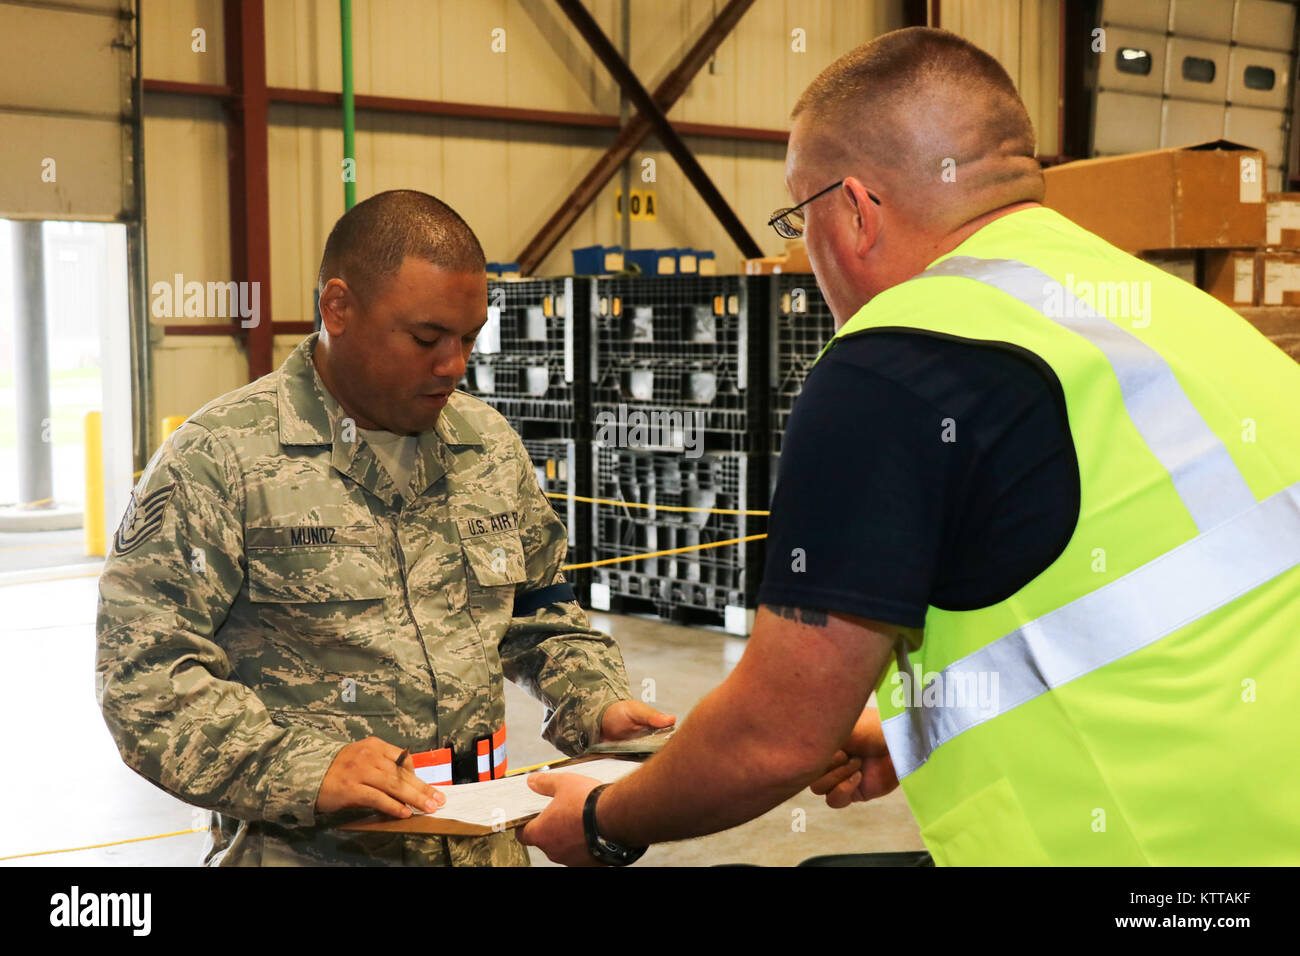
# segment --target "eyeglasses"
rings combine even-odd
[[[784,238],[792,239],[801,237],[805,227],[805,218],[802,208],[821,196],[834,190],[843,184],[845,180],[841,180],[827,187],[795,206],[778,209],[768,221],[768,225],[772,226],[777,233]],[[882,202],[868,191],[868,198],[879,206]]]

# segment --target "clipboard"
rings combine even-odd
[[[436,835],[481,836],[521,826],[540,814],[541,809],[518,813],[508,813],[504,819],[495,821],[495,825],[470,822],[441,815],[446,806],[433,813],[414,813],[408,818],[397,818],[380,813],[341,825],[336,829],[352,831],[411,833]],[[646,759],[644,755],[622,754],[585,754],[578,757],[559,760],[547,765],[548,770],[570,770],[581,773],[581,764],[596,761],[606,761],[631,764],[627,769],[621,769],[620,776],[629,772]],[[481,787],[513,781],[525,787],[526,773],[519,773],[494,781],[440,788],[445,795],[461,787]]]

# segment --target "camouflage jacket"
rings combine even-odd
[[[170,436],[145,467],[99,582],[97,679],[102,713],[128,766],[187,803],[214,811],[208,864],[336,863],[419,864],[527,863],[527,856],[510,831],[485,837],[443,837],[339,831],[337,823],[373,812],[355,809],[318,817],[313,806],[326,770],[343,745],[374,735],[413,752],[449,746],[461,754],[505,723],[502,677],[518,682],[547,706],[542,736],[570,756],[596,742],[606,707],[630,696],[620,652],[610,637],[592,629],[576,600],[537,604],[556,595],[567,534],[542,491],[521,440],[498,413],[480,400],[454,391],[433,430],[420,435],[413,482],[424,491],[407,504],[311,364],[314,334],[294,351],[279,370],[209,403]]]

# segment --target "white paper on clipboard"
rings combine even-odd
[[[490,827],[504,824],[508,826],[530,819],[543,811],[552,798],[534,792],[527,784],[527,773],[494,780],[439,788],[447,801],[432,815],[473,825]],[[553,773],[569,772],[597,779],[604,783],[611,783],[636,770],[641,764],[627,759],[603,758],[570,765],[563,765],[544,772]]]

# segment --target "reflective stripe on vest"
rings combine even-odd
[[[1167,363],[1155,350],[1113,321],[1106,318],[1046,273],[1019,261],[952,256],[915,277],[944,276],[968,278],[996,288],[1093,344],[1108,360],[1118,380],[1125,407],[1138,433],[1170,476],[1175,489],[1201,532],[1256,504],[1255,499],[1230,454],[1193,405]],[[1044,309],[1048,302],[1062,302],[1061,316]]]
[[[1257,503],[1234,461],[1182,389],[1168,364],[1155,350],[1095,310],[1041,270],[1014,260],[952,257],[920,274],[969,278],[993,286],[1093,344],[1107,358],[1119,383],[1125,407],[1139,434],[1169,474],[1174,487],[1198,526],[1199,535],[1118,579],[1024,625],[946,667],[926,687],[970,689],[981,675],[997,674],[998,686],[993,708],[982,707],[973,693],[939,707],[914,706],[923,696],[906,654],[898,653],[899,670],[911,679],[912,705],[881,723],[899,779],[914,773],[944,743],[1055,688],[1150,645],[1300,564],[1300,482]],[[1073,300],[1060,317],[1043,310],[1048,301],[1062,301]]]
[[[503,778],[506,774],[507,766],[505,726],[490,737],[479,738],[476,742],[478,779],[482,781]]]
[[[413,771],[418,778],[427,784],[437,786],[452,786],[452,752],[450,748],[437,749],[411,754]]]
[[[991,714],[970,694],[954,706],[933,707],[913,706],[881,723],[897,775],[901,779],[918,769],[937,747],[963,733],[1049,691],[1149,645],[1300,564],[1300,483],[1296,483],[1116,580],[1026,624],[944,668],[936,678],[939,688],[972,686],[967,675],[998,674],[997,692]],[[899,667],[910,674],[910,662],[900,654]],[[924,692],[913,690],[914,702]]]
[[[475,740],[476,771],[479,781],[497,779],[505,776],[507,767],[506,730],[504,725],[491,736],[480,737]],[[411,754],[413,771],[420,780],[434,786],[453,786],[453,752],[451,748],[445,747]]]

